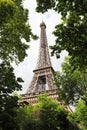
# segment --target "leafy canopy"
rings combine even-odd
[[[33,35],[32,31],[28,22],[28,10],[23,8],[23,0],[0,0],[0,129],[5,130],[10,130],[19,129],[18,127],[18,123],[16,119],[17,115],[18,103],[18,98],[17,96],[13,96],[12,93],[13,92],[16,90],[21,90],[21,86],[22,87],[20,84],[23,80],[20,78],[16,78],[15,76],[13,67],[11,66],[11,62],[14,61],[16,61],[16,63],[22,62],[27,55],[26,51],[29,47],[29,45],[25,43],[28,42],[29,42],[31,38],[35,39],[37,38],[36,35]]]
[[[73,123],[72,123],[67,119],[68,113],[62,106],[58,105],[58,103],[54,101],[50,98],[48,98],[47,94],[43,94],[45,95],[39,96],[38,101],[39,99],[39,103],[35,106],[32,106],[30,105],[24,108],[20,108],[19,112],[19,116],[18,116],[20,119],[21,125],[23,130],[49,130],[47,129],[54,130],[79,130],[77,126],[73,125]]]
[[[13,72],[13,68],[11,67],[9,63],[4,63],[4,62],[0,64],[0,128],[1,126],[2,130],[5,130],[3,129],[9,130],[7,129],[11,130],[17,127],[17,123],[15,119],[16,118],[18,103],[18,97],[16,96],[12,96],[12,92],[14,92],[16,90],[21,90],[21,85],[18,83],[22,82],[22,79],[21,78],[17,78],[17,80]]]
[[[18,0],[13,0],[13,3],[12,4],[6,3],[7,4],[3,3],[5,2],[1,3],[0,20],[1,20],[0,25],[0,59],[10,61],[14,61],[18,62],[19,60],[19,62],[23,61],[23,60],[27,55],[26,51],[29,47],[29,45],[25,43],[28,42],[29,42],[31,37],[34,39],[38,38],[34,35],[33,34],[31,30],[30,26],[28,22],[28,10],[23,8],[22,0],[16,1]]]
[[[84,100],[81,99],[78,103],[77,105],[74,113],[69,114],[69,116],[68,116],[71,121],[77,123],[81,128],[81,130],[86,130],[87,128],[87,105]]]
[[[81,71],[77,69],[74,69],[72,65],[71,65],[69,61],[70,59],[70,57],[66,57],[65,61],[66,62],[62,63],[62,73],[58,72],[55,73],[55,82],[58,88],[58,90],[59,100],[63,100],[67,103],[65,104],[72,104],[76,105],[76,104],[79,100],[79,99],[84,97],[84,96],[87,92],[86,93],[87,85],[87,74],[86,72],[84,73]]]

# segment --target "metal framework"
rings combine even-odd
[[[27,94],[32,93],[37,93],[42,91],[53,90],[51,89],[56,89],[56,86],[54,84],[54,72],[51,62],[49,52],[47,40],[46,31],[46,26],[44,22],[42,20],[42,23],[40,25],[41,30],[40,37],[40,42],[39,53],[36,69],[32,72],[34,72],[34,75],[30,85],[27,91]]]
[[[51,63],[49,52],[47,40],[46,33],[46,26],[44,22],[42,20],[42,23],[40,25],[41,30],[40,37],[40,44],[39,53],[36,69],[32,72],[34,72],[34,76],[33,77],[30,85],[26,93],[27,94],[22,95],[23,102],[24,101],[26,101],[32,104],[33,105],[37,104],[38,102],[38,95],[43,95],[45,91],[48,95],[48,97],[49,97],[58,102],[58,104],[59,104],[65,107],[65,109],[66,109],[71,112],[71,110],[69,106],[65,105],[65,103],[64,102],[60,102],[56,99],[58,98],[57,90],[58,92],[57,88],[54,83],[54,70]]]

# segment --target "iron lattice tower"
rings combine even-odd
[[[33,77],[30,85],[26,93],[27,94],[22,95],[23,101],[26,101],[33,104],[34,105],[38,103],[38,98],[37,98],[39,94],[41,95],[45,92],[49,93],[48,94],[48,97],[50,97],[54,100],[58,102],[58,104],[59,104],[65,107],[65,109],[66,109],[71,112],[71,110],[69,106],[66,106],[64,102],[60,102],[57,100],[58,96],[57,92],[57,88],[54,83],[54,70],[51,63],[49,52],[47,40],[46,31],[46,26],[44,22],[43,21],[40,25],[41,30],[40,37],[40,44],[39,53],[36,69],[32,72],[34,72],[34,76]]]
[[[34,75],[30,85],[28,89],[26,94],[33,93],[37,93],[42,91],[46,91],[56,89],[56,86],[54,84],[54,70],[51,63],[49,52],[47,40],[46,31],[46,26],[44,22],[42,20],[42,23],[40,25],[41,30],[40,35],[40,44],[39,53],[36,69],[32,72],[34,72]]]

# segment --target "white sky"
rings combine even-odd
[[[61,22],[60,17],[60,15],[52,10],[51,10],[48,12],[42,15],[41,13],[36,13],[35,10],[36,4],[36,0],[24,0],[24,7],[28,9],[29,9],[29,23],[31,27],[33,33],[38,35],[39,37],[40,35],[40,24],[42,21],[43,20],[45,22],[46,26],[46,31],[48,43],[48,45],[53,45],[55,42],[55,38],[53,34],[52,36],[53,29],[54,31],[55,25],[56,25]],[[27,89],[28,88],[33,76],[33,70],[35,69],[37,62],[38,53],[39,47],[39,43],[40,43],[39,39],[35,41],[33,40],[31,40],[30,44],[29,42],[30,47],[27,51],[28,56],[23,60],[25,61],[21,63],[17,66],[15,66],[15,72],[16,76],[22,77],[24,81],[23,85],[22,83],[23,88],[21,93],[25,93]],[[65,52],[63,52],[60,59],[56,59],[56,57],[51,57],[51,59],[54,70],[58,70],[61,71],[61,64],[64,60],[64,57],[68,54]]]

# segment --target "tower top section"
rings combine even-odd
[[[42,23],[41,22],[40,27],[45,27],[46,29],[46,25],[43,20]]]
[[[41,69],[47,68],[50,67],[52,68],[50,57],[49,52],[47,40],[46,31],[46,26],[44,22],[42,20],[42,23],[40,25],[41,30],[40,33],[40,41],[39,54],[36,68],[34,71]]]

